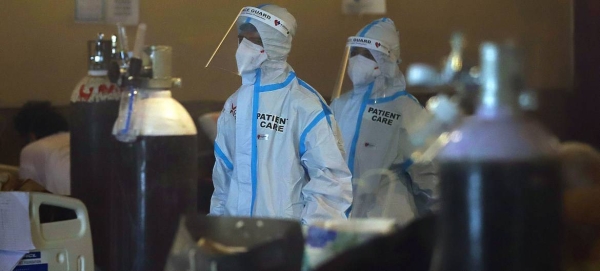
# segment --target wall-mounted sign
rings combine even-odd
[[[86,22],[99,23],[104,22],[104,0],[75,0],[75,18],[76,22],[81,22],[85,23]]]
[[[111,24],[120,23],[124,25],[137,25],[139,22],[139,0],[75,0],[75,18],[76,22],[85,23],[109,23]]]
[[[370,14],[371,15],[380,15],[386,13],[386,0],[342,0],[342,10],[343,14],[356,15]]]
[[[139,0],[107,0],[107,4],[106,21],[109,23],[120,23],[124,25],[137,25],[139,22]]]

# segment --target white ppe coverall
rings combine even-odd
[[[241,74],[243,85],[227,100],[219,118],[215,148],[216,162],[213,171],[214,192],[211,201],[210,215],[269,217],[297,219],[306,224],[319,220],[332,219],[345,219],[352,200],[351,175],[334,134],[337,128],[329,109],[315,90],[298,78],[286,61],[296,27],[295,18],[284,9],[273,5],[266,5],[259,8],[279,18],[278,22],[286,25],[291,34],[287,37],[264,23],[248,18],[241,23],[252,23],[259,32],[268,58],[255,70]]]
[[[355,85],[353,89],[333,101],[331,107],[341,129],[348,165],[353,175],[354,199],[352,210],[352,217],[378,217],[383,216],[395,218],[399,224],[405,224],[416,216],[430,209],[436,196],[438,181],[436,167],[432,162],[415,164],[409,159],[413,149],[407,130],[417,116],[425,110],[413,96],[406,92],[406,86],[404,78],[398,67],[400,50],[398,35],[393,21],[386,18],[374,21],[359,32],[358,36],[378,40],[391,48],[389,55],[374,50],[370,50],[381,72],[369,84]],[[391,176],[383,174],[386,171],[395,173]]]

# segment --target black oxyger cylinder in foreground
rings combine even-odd
[[[441,163],[440,173],[443,177],[441,187],[443,210],[441,214],[442,227],[440,233],[443,255],[440,270],[490,271],[497,270],[560,270],[560,175],[558,162],[549,160],[539,161],[455,162]]]
[[[459,128],[450,134],[448,144],[439,155],[441,184],[441,209],[438,233],[438,243],[432,270],[491,271],[497,270],[508,271],[544,271],[561,270],[561,199],[560,168],[556,153],[558,141],[536,122],[525,118],[519,109],[518,94],[523,88],[522,64],[518,51],[512,46],[487,43],[481,47],[482,70],[481,75],[482,95],[476,116],[465,120]]]
[[[110,204],[110,189],[111,183],[114,179],[110,170],[110,165],[115,159],[115,147],[116,141],[111,133],[112,127],[117,116],[119,101],[104,101],[95,103],[88,103],[80,102],[71,104],[71,195],[85,203],[88,213],[91,226],[95,264],[103,270],[108,270],[109,237],[110,222],[109,218]]]
[[[133,143],[119,143],[119,152],[120,169],[113,191],[114,199],[111,211],[111,270],[150,271],[163,271],[164,267],[175,236],[181,215],[187,212],[194,213],[196,204],[197,178],[197,135],[184,135],[182,136],[141,136]]]
[[[112,128],[118,113],[120,94],[119,87],[110,82],[107,76],[108,64],[111,60],[112,41],[102,39],[102,34],[98,40],[88,42],[89,55],[90,61],[88,75],[77,84],[71,96],[70,113],[70,125],[71,195],[84,203],[88,211],[91,227],[95,264],[103,270],[108,270],[109,245],[108,238],[109,233],[110,187],[113,177],[110,170],[110,165],[115,158],[114,154],[116,141],[112,135]]]
[[[115,181],[111,188],[110,227],[110,270],[145,271],[163,271],[182,215],[186,213],[196,213],[198,172],[197,159],[197,130],[191,117],[185,108],[171,97],[170,89],[177,80],[171,77],[171,59],[172,49],[168,46],[150,46],[143,51],[148,56],[143,64],[144,72],[139,74],[134,87],[135,98],[131,100],[129,95],[122,95],[124,104],[117,120],[114,131],[119,140],[116,153],[119,158],[112,164],[115,174]]]

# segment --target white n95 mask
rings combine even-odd
[[[258,69],[263,62],[267,60],[267,55],[263,47],[259,45],[253,43],[245,38],[240,42],[240,43],[236,52],[236,58],[238,71],[240,75],[246,72],[252,71]]]
[[[348,71],[348,75],[351,80],[355,86],[363,86],[369,84],[374,81],[377,76],[381,75],[381,70],[376,62],[361,55],[356,55],[349,59]]]

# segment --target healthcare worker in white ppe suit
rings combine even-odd
[[[395,218],[399,224],[405,224],[417,216],[430,210],[435,200],[438,180],[434,164],[430,162],[415,164],[410,158],[414,149],[409,138],[408,129],[420,114],[427,113],[417,100],[405,90],[406,86],[405,79],[398,66],[400,62],[400,51],[399,36],[393,21],[387,18],[374,21],[358,32],[357,36],[349,37],[346,49],[347,65],[343,65],[341,75],[350,77],[351,85],[346,87],[349,91],[336,98],[341,91],[334,95],[331,107],[341,129],[348,165],[353,175],[354,199],[351,216],[356,218],[373,217]],[[343,88],[343,79],[339,79],[339,89]]]
[[[211,200],[210,215],[223,216],[242,216],[286,218],[299,220],[306,225],[318,220],[346,219],[352,200],[351,175],[333,131],[337,128],[329,109],[315,90],[297,77],[293,69],[286,61],[296,29],[296,20],[286,9],[273,5],[263,5],[256,8],[250,7],[243,8],[230,32],[236,34],[239,44],[235,53],[238,71],[242,78],[242,85],[226,102],[219,118],[215,146],[216,162],[213,171],[214,192]],[[230,39],[224,38],[222,43]]]

